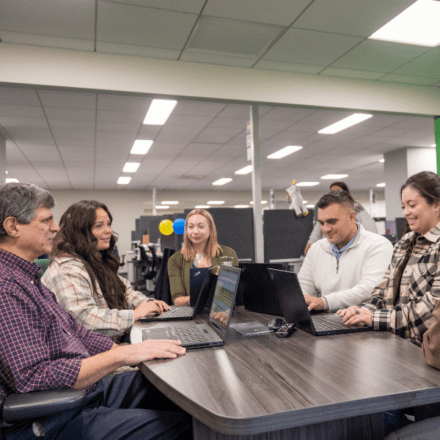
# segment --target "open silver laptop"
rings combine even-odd
[[[226,343],[233,311],[241,270],[235,267],[221,266],[219,272],[213,300],[207,324],[182,323],[180,327],[157,327],[144,329],[142,332],[143,340],[152,339],[170,339],[182,341],[182,346],[188,349],[209,347],[223,345]]]

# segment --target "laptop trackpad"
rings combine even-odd
[[[142,330],[143,340],[152,339],[170,339],[170,335],[168,332],[168,328],[156,328],[152,329],[146,329]]]

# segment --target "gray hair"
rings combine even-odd
[[[5,240],[7,234],[3,225],[6,218],[13,217],[21,224],[29,224],[35,217],[37,208],[44,207],[51,209],[55,206],[55,202],[51,193],[33,184],[21,183],[9,183],[0,185],[0,242]]]

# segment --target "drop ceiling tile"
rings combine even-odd
[[[214,116],[218,115],[221,111],[227,107],[227,104],[201,101],[190,101],[182,100],[179,101],[170,117],[171,118],[175,115],[182,115],[205,116]]]
[[[162,132],[157,136],[156,140],[160,142],[170,143],[175,142],[186,142],[188,143],[194,140],[194,136],[191,134],[162,134]]]
[[[172,113],[166,123],[165,127],[170,126],[187,126],[198,127],[198,128],[207,126],[209,124],[213,121],[213,116],[199,116],[187,115]]]
[[[98,133],[110,133],[117,132],[127,134],[131,134],[132,136],[136,136],[139,130],[140,126],[139,122],[117,122],[97,121],[96,128]]]
[[[300,120],[304,118],[314,112],[315,110],[311,109],[293,108],[274,107],[268,112],[259,118],[262,120],[271,120],[286,121],[295,122]]]
[[[8,31],[21,32],[62,37],[89,39],[93,40],[94,36],[94,15],[95,4],[94,0],[76,0],[73,2],[60,2],[56,0],[34,0],[30,2],[26,0],[2,0],[2,13],[0,17],[0,30]]]
[[[192,135],[194,137],[198,135],[204,127],[190,126],[173,126],[175,125],[168,126],[166,125],[162,128],[161,133],[161,137],[165,135],[172,134]]]
[[[168,0],[165,2],[162,0],[119,0],[119,3],[148,7],[160,9],[198,14],[201,10],[206,0],[187,0],[183,1],[179,0]],[[103,0],[98,0],[101,2]]]
[[[116,111],[139,112],[144,115],[146,114],[151,103],[153,99],[136,96],[132,96],[106,93],[100,93],[98,96],[98,114],[101,110]]]
[[[205,52],[190,50],[185,50],[181,56],[179,61],[188,62],[192,62],[209,64],[231,66],[246,67],[250,67],[256,62],[257,58],[255,57],[241,57],[237,56],[227,55]]]
[[[256,69],[268,70],[283,71],[291,72],[295,73],[312,74],[316,74],[320,72],[323,68],[322,66],[299,64],[295,63],[276,61],[272,60],[260,59],[254,67]]]
[[[3,103],[0,107],[0,117],[4,116],[9,117],[13,117],[36,118],[44,118],[44,114],[42,110],[41,106],[17,105],[9,104],[3,105]]]
[[[348,1],[344,0],[314,0],[310,5],[298,19],[294,24],[295,27],[320,31],[367,37],[412,4],[415,0],[386,1],[382,0],[352,0]]]
[[[399,44],[383,41],[367,39],[332,64],[332,67],[358,69],[362,70],[387,73],[407,63],[427,51],[427,47],[403,44]]]
[[[44,110],[48,119],[51,120],[58,120],[81,121],[94,121],[96,112],[94,109],[76,108],[49,107],[48,107],[44,107]]]
[[[106,42],[98,41],[96,44],[96,51],[102,53],[119,54],[127,56],[138,56],[156,59],[161,59],[178,60],[181,50],[161,48],[149,47],[131,44],[120,44],[112,42]]]
[[[57,131],[67,129],[67,130],[82,131],[94,132],[95,128],[95,121],[79,120],[75,120],[75,121],[63,119],[54,119],[50,121],[50,126],[54,132]]]
[[[46,90],[39,90],[38,93],[42,103],[46,107],[57,107],[77,109],[89,109],[94,110],[96,107],[96,102],[97,96],[95,93],[79,92],[52,91]]]
[[[184,13],[116,3],[102,2],[99,6],[98,10],[97,31],[97,41],[109,42],[139,46],[145,46],[179,50],[183,47],[196,21],[198,16],[194,14]]]
[[[142,125],[136,137],[136,139],[145,140],[155,140],[157,136],[160,132],[163,126],[153,125]]]
[[[287,26],[291,24],[310,2],[310,0],[298,0],[294,1],[288,0],[273,0],[269,2],[265,0],[253,0],[252,2],[231,0],[222,0],[220,1],[209,1],[203,10],[203,14],[212,16],[256,22]]]
[[[262,59],[310,65],[326,66],[339,58],[362,41],[362,38],[350,36],[291,28],[274,45],[264,56]]]
[[[97,120],[101,122],[116,122],[123,123],[127,122],[132,123],[142,124],[143,120],[145,116],[144,112],[119,111],[115,110],[104,110],[100,109],[97,114]]]
[[[338,68],[334,67],[328,67],[320,72],[320,75],[327,76],[354,78],[364,79],[371,80],[376,80],[384,76],[382,72],[374,72],[361,70],[351,69]]]
[[[95,138],[95,134],[94,130],[84,131],[78,131],[74,129],[68,129],[62,128],[62,129],[54,127],[52,131],[56,141],[58,142],[58,139],[61,142],[66,141],[70,139],[80,139],[89,141],[93,141]]]
[[[39,101],[37,93],[35,89],[28,88],[6,87],[0,87],[0,104],[2,105],[11,104],[15,105],[36,106],[40,106],[40,101]]]
[[[16,128],[22,127],[33,128],[48,128],[47,122],[45,118],[34,118],[12,117],[8,117],[0,116],[0,124],[7,130],[13,127]]]
[[[436,78],[438,81],[440,78],[440,65],[439,61],[440,57],[440,46],[431,49],[417,58],[416,58],[399,68],[394,71],[393,73],[405,75],[420,76],[431,78]]]

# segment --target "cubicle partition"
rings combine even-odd
[[[214,220],[217,230],[219,244],[230,247],[235,250],[239,259],[246,259],[253,262],[255,258],[254,235],[253,210],[249,208],[238,209],[234,208],[210,208],[209,210]],[[185,210],[185,216],[192,210]]]
[[[397,217],[395,220],[396,224],[396,239],[397,241],[401,239],[404,234],[404,230],[407,224],[407,222],[406,218],[402,217],[402,218]]]
[[[265,210],[263,218],[264,223],[263,228],[264,237],[265,261],[267,263],[271,260],[287,259],[298,258],[302,255],[313,227],[313,210],[310,210],[308,216],[297,217],[293,210]]]

